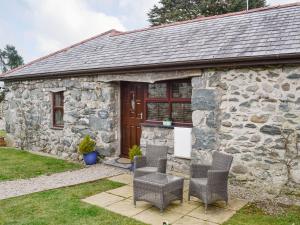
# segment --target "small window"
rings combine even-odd
[[[161,82],[148,85],[145,102],[146,102],[146,114],[147,122],[160,122],[168,118],[172,119],[173,122],[178,125],[183,124],[191,125],[192,123],[191,97],[192,93],[191,80],[176,80],[174,81]]]
[[[55,92],[57,93],[53,93],[53,127],[58,127],[62,128],[64,125],[63,119],[64,111],[64,92]]]
[[[167,83],[157,83],[153,84],[149,84],[148,87],[148,97],[151,98],[159,98],[159,99],[163,98],[167,98]]]
[[[158,102],[149,102],[147,105],[147,119],[149,120],[158,121],[162,121],[167,118],[169,118],[169,105],[168,103]]]
[[[172,97],[175,98],[183,98],[190,99],[192,94],[192,87],[190,82],[175,82],[173,83],[172,84]]]

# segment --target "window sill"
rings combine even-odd
[[[186,127],[190,128],[193,126],[191,125],[178,125],[164,126],[163,124],[159,123],[141,123],[141,126],[146,127],[154,127],[161,128],[170,129],[174,129],[176,127]]]
[[[65,128],[63,127],[52,127],[49,129],[58,130],[63,130]]]

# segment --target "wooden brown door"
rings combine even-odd
[[[121,135],[122,133],[121,142],[121,156],[128,157],[129,149],[131,147],[134,145],[140,145],[141,131],[141,123],[144,122],[144,90],[146,85],[142,83],[137,83],[125,82],[121,84]]]

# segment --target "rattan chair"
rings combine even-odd
[[[190,181],[188,199],[189,201],[191,195],[200,199],[204,202],[205,206],[205,213],[207,209],[207,205],[219,200],[224,200],[228,204],[228,176],[230,168],[232,163],[233,157],[230,155],[219,152],[218,151],[214,151],[212,156],[213,160],[211,165],[192,164],[191,167]]]
[[[135,156],[134,159],[134,177],[137,177],[157,172],[162,173],[166,173],[167,155],[168,149],[169,148],[165,146],[161,146],[147,145],[146,150],[145,156]]]

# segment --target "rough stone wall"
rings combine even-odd
[[[291,179],[288,181],[287,169],[285,163],[286,156],[283,147],[282,138],[280,134],[283,127],[300,133],[300,67],[286,66],[280,67],[267,67],[219,70],[204,70],[201,75],[192,78],[193,93],[192,97],[193,143],[191,160],[181,160],[173,156],[173,130],[164,128],[143,127],[141,142],[143,148],[148,144],[169,145],[169,155],[168,168],[174,170],[188,173],[190,161],[195,162],[210,163],[212,150],[219,150],[233,155],[234,159],[231,174],[231,182],[235,184],[258,189],[262,189],[271,193],[278,192],[287,182],[290,187],[299,187],[300,181],[300,161],[298,157],[291,169]]]
[[[143,126],[142,129],[142,133],[141,140],[140,144],[143,152],[147,151],[146,150],[146,147],[149,143],[149,145],[153,145],[168,146],[168,153],[167,170],[177,172],[189,174],[190,165],[190,161],[189,159],[185,159],[174,157],[174,129],[170,128],[155,127],[151,127]]]
[[[33,150],[46,152],[75,160],[79,158],[77,151],[78,143],[87,133],[96,139],[98,149],[102,154],[109,155],[113,154],[118,147],[118,143],[119,93],[119,84],[115,83],[104,83],[97,77],[83,77],[81,78],[55,79],[43,80],[22,81],[11,83],[6,81],[6,86],[9,90],[6,96],[5,106],[6,130],[14,137],[17,147],[21,147]],[[52,92],[64,91],[64,129],[52,128]]]
[[[192,98],[193,139],[192,154],[192,161],[210,162],[212,150],[217,149],[234,155],[234,159],[231,176],[234,183],[252,187],[260,187],[270,191],[279,190],[287,181],[287,170],[284,162],[285,156],[280,134],[282,126],[300,132],[300,66],[269,67],[217,70],[198,70],[184,73],[174,73],[178,79],[182,74],[186,77],[192,76],[193,93]],[[6,96],[5,108],[6,128],[16,139],[16,144],[30,149],[43,151],[69,158],[77,159],[76,149],[79,141],[86,133],[96,138],[99,149],[108,154],[113,154],[114,150],[119,148],[119,83],[104,83],[108,77],[95,76],[89,77],[27,81],[13,83],[5,82],[9,91]],[[174,139],[173,129],[143,126],[142,130],[141,145],[143,149],[149,144],[169,146],[168,169],[188,173],[191,160],[179,159],[173,156]],[[51,129],[51,92],[64,90],[65,101],[64,130]],[[291,170],[291,179],[288,183],[294,185],[300,184],[300,163],[298,158]],[[169,74],[159,74],[160,80],[169,78]],[[140,80],[144,80],[143,74],[139,74]],[[158,75],[150,75],[156,79]]]
[[[281,133],[282,128],[295,130],[300,135],[300,67],[283,66],[285,67],[256,68],[238,69],[222,71],[217,71],[213,74],[220,76],[219,86],[223,88],[221,103],[220,108],[222,120],[220,130],[220,149],[235,156],[232,169],[232,175],[237,182],[253,187],[259,187],[271,192],[279,190],[287,181],[287,169],[285,165],[285,153],[282,140]],[[295,161],[296,165],[292,167],[291,179],[288,184],[300,184],[300,162],[299,158]]]

